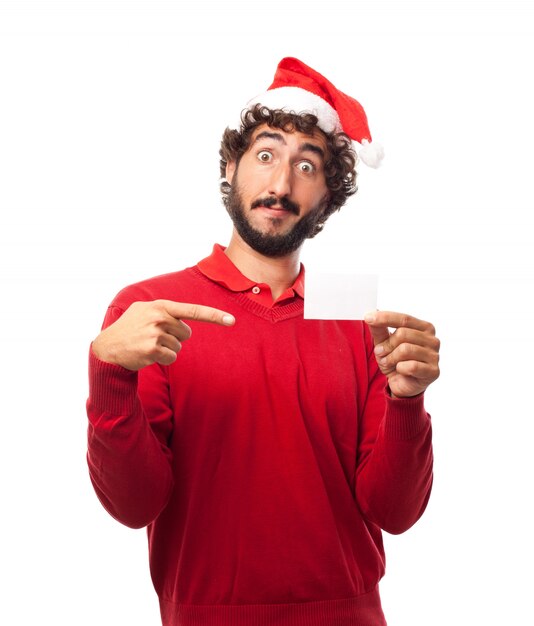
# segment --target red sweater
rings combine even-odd
[[[164,626],[332,626],[384,626],[377,584],[385,570],[381,528],[393,534],[405,531],[420,518],[429,497],[432,478],[431,426],[421,398],[392,399],[385,393],[385,379],[376,366],[371,336],[363,322],[305,320],[298,287],[270,308],[254,299],[250,285],[219,249],[198,266],[138,283],[121,291],[108,310],[104,325],[110,325],[133,301],[163,299],[210,305],[235,315],[235,327],[188,321],[193,332],[172,366],[151,365],[135,373],[90,356],[88,464],[97,495],[108,512],[125,525],[136,528],[148,526],[150,565]]]

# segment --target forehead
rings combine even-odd
[[[322,131],[318,128],[314,128],[311,134],[301,132],[297,130],[291,131],[285,131],[276,127],[272,127],[267,124],[262,124],[254,130],[252,135],[249,148],[252,148],[256,142],[267,141],[276,141],[282,145],[295,146],[299,147],[308,144],[315,145],[321,149],[326,156],[328,149],[326,139]]]

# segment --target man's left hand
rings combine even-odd
[[[374,352],[380,369],[387,377],[391,394],[395,397],[410,397],[422,393],[435,380],[439,377],[439,353],[440,341],[435,335],[434,326],[428,322],[401,313],[381,311],[376,311],[365,316],[365,320],[369,326],[375,345]],[[391,334],[389,328],[395,329]]]

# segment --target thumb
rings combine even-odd
[[[376,320],[376,315],[373,311],[365,315],[364,320],[367,324],[369,328],[375,346],[383,342],[388,339],[390,335],[388,327],[382,324],[378,324]]]

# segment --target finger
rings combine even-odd
[[[364,319],[368,326],[375,346],[380,345],[389,338],[390,334],[388,328],[378,325],[373,325],[376,318],[376,312],[372,312],[365,315]]]
[[[439,376],[439,369],[437,366],[417,361],[404,361],[397,364],[396,368],[396,372],[401,375],[410,377],[419,381],[429,384],[436,380]]]
[[[170,316],[169,316],[167,321],[162,325],[162,329],[167,333],[174,336],[180,341],[184,341],[190,338],[192,334],[192,331],[190,327],[182,321]]]
[[[234,324],[235,320],[234,316],[224,311],[211,307],[202,305],[186,303],[178,303],[173,301],[165,300],[162,303],[168,313],[173,317],[180,320],[184,319],[214,323],[226,326],[230,326]]]
[[[383,371],[391,371],[395,369],[399,372],[398,365],[403,362],[415,361],[431,365],[437,365],[439,358],[438,354],[430,349],[412,344],[403,343],[389,354],[386,356],[378,357],[377,362]]]
[[[434,330],[433,326],[428,322],[403,313],[384,311],[375,311],[365,315],[365,320],[371,328],[388,328],[409,328],[433,334]]]
[[[170,365],[176,361],[177,357],[177,353],[173,350],[166,347],[160,347],[157,352],[154,356],[153,362],[157,363],[161,365]]]
[[[158,342],[160,347],[165,348],[171,350],[176,354],[181,351],[182,346],[181,342],[174,335],[166,333],[160,337]]]
[[[376,345],[374,351],[377,356],[384,356],[390,353],[402,344],[411,344],[429,348],[437,353],[439,351],[440,343],[439,339],[434,336],[427,333],[403,327],[403,328],[396,329],[394,333],[389,334],[386,340]]]

